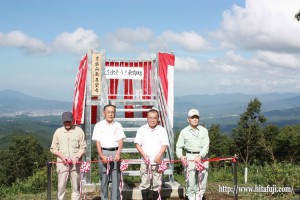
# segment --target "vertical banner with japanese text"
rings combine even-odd
[[[100,53],[92,53],[92,69],[91,67],[92,73],[92,96],[100,96],[101,94],[101,72],[102,58],[102,54]]]
[[[102,57],[102,53],[92,53],[92,57],[91,72],[92,76],[91,79],[92,83],[91,92],[92,99],[98,99],[98,95],[99,97],[101,94],[101,75]],[[93,124],[97,123],[97,106],[93,105],[92,107],[91,105],[91,123]]]

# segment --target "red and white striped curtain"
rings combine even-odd
[[[74,125],[83,124],[84,122],[84,114],[85,104],[86,90],[86,86],[87,66],[87,53],[82,59],[79,65],[75,83],[75,87],[73,103],[72,107],[73,119],[73,123]]]
[[[152,69],[152,62],[150,61],[146,61],[142,63],[144,70],[144,76],[142,82],[142,83],[143,91],[142,89],[143,94],[142,99],[151,99],[152,87],[151,81]],[[143,118],[146,118],[147,116],[147,112],[143,112],[142,115]],[[149,109],[152,107],[150,106],[141,106],[145,109]]]

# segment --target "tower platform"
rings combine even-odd
[[[161,195],[162,200],[166,199],[171,200],[183,200],[185,195],[185,188],[179,184],[180,183],[173,181],[175,182],[164,182],[162,186]],[[100,183],[93,183],[89,184],[86,184],[83,188],[82,192],[81,199],[92,200],[99,200],[101,199],[100,192]],[[122,195],[123,196],[123,200],[142,200],[141,191],[138,186],[138,183],[134,186],[129,186],[126,184],[124,184]],[[109,190],[111,190],[111,186],[109,186]]]

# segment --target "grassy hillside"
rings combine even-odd
[[[18,135],[31,134],[37,135],[42,145],[46,147],[50,146],[53,134],[56,129],[62,125],[61,121],[59,116],[47,116],[31,117],[24,115],[14,117],[0,117],[0,148],[6,148],[10,142],[10,138],[14,135]]]

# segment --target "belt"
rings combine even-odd
[[[187,153],[192,154],[199,154],[201,152],[194,152],[186,150]]]
[[[100,149],[110,151],[114,151],[118,150],[118,147],[114,147],[112,148],[102,148]]]

